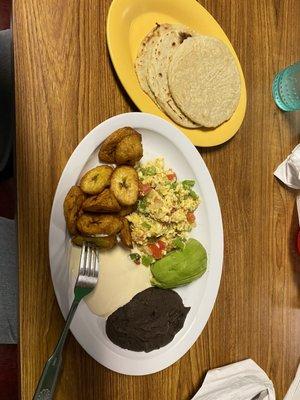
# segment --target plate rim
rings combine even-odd
[[[169,134],[160,131],[165,129],[172,132],[172,139],[175,140],[175,144],[188,162],[190,168],[194,172],[191,162],[199,167],[200,160],[201,173],[205,175],[209,183],[209,189],[214,207],[207,205],[207,211],[210,215],[209,222],[213,221],[213,228],[209,231],[216,241],[214,255],[215,264],[213,268],[216,268],[214,275],[210,272],[210,277],[214,276],[214,281],[211,286],[207,283],[203,297],[194,320],[191,324],[186,334],[176,345],[176,355],[170,353],[166,359],[163,353],[162,355],[165,360],[161,360],[158,368],[151,358],[145,365],[144,360],[136,360],[126,359],[132,364],[128,369],[120,366],[118,357],[113,361],[101,360],[97,359],[93,353],[84,342],[81,336],[78,322],[75,318],[71,325],[71,330],[73,335],[82,348],[93,358],[102,365],[118,373],[135,376],[156,373],[168,367],[178,360],[190,349],[202,332],[210,316],[216,300],[219,289],[222,272],[224,243],[223,242],[223,227],[220,207],[215,187],[212,178],[204,161],[199,153],[187,137],[182,134],[180,130],[163,119],[157,116],[150,114],[138,112],[131,112],[114,116],[102,122],[89,132],[78,144],[68,160],[63,170],[58,183],[53,200],[50,218],[49,231],[49,242],[48,240],[51,277],[56,297],[60,309],[65,319],[68,311],[64,306],[60,295],[60,291],[56,282],[53,249],[53,242],[55,235],[55,231],[53,223],[54,215],[58,207],[63,207],[59,202],[59,194],[63,180],[67,174],[69,167],[71,163],[78,153],[86,144],[90,140],[92,143],[92,137],[100,133],[97,131],[102,128],[104,129],[111,124],[117,123],[123,126],[130,124],[138,129],[149,129],[152,131],[156,131],[164,137],[170,140]],[[188,153],[195,156],[195,161],[193,162],[187,159],[184,152],[178,146],[178,142],[186,145],[188,149]],[[203,300],[207,301],[205,308],[205,316],[198,314]],[[81,305],[87,309],[86,303]],[[89,149],[89,155],[93,150]],[[210,236],[210,241],[212,244],[212,239]],[[213,209],[213,216],[211,211]],[[212,261],[210,265],[214,264]]]
[[[209,133],[213,137],[203,136],[202,132],[197,131],[197,129],[190,129],[182,127],[173,121],[162,111],[163,117],[154,113],[158,116],[164,119],[182,131],[192,142],[195,146],[204,147],[211,147],[220,145],[227,142],[235,136],[241,127],[244,120],[247,106],[247,92],[244,74],[240,61],[232,44],[222,27],[214,17],[208,10],[195,0],[185,0],[189,7],[193,7],[201,9],[206,16],[214,21],[214,23],[222,33],[226,39],[225,41],[229,47],[237,62],[241,80],[241,95],[238,106],[241,107],[240,113],[240,117],[237,123],[230,132],[225,135],[218,132],[218,136],[213,136],[214,134],[213,130]],[[106,23],[106,39],[110,58],[115,71],[122,86],[131,100],[141,112],[153,112],[147,109],[147,107],[141,106],[142,100],[139,100],[134,94],[135,89],[128,89],[127,81],[122,76],[116,62],[117,57],[115,57],[112,43],[113,41],[111,32],[114,20],[113,13],[120,3],[138,3],[140,0],[112,0],[108,13]],[[223,124],[221,124],[217,129],[222,127]],[[144,96],[144,93],[141,88],[140,89]],[[225,125],[229,120],[224,122]],[[177,2],[181,0],[173,0]]]

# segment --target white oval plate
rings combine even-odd
[[[196,179],[195,191],[200,194],[202,201],[196,213],[197,226],[192,232],[192,236],[203,242],[208,254],[208,270],[201,278],[191,284],[176,290],[182,298],[185,305],[191,307],[183,327],[169,345],[149,353],[128,351],[120,348],[112,343],[105,334],[105,320],[92,313],[83,300],[79,306],[71,326],[71,330],[76,339],[89,355],[106,367],[114,371],[129,375],[144,375],[154,373],[166,368],[175,362],[186,353],[196,340],[202,331],[211,313],[217,294],[221,277],[223,256],[223,234],[221,214],[217,196],[212,179],[202,158],[191,142],[175,127],[163,119],[149,114],[135,112],[118,115],[105,121],[92,130],[80,143],[71,156],[61,176],[54,198],[51,215],[49,237],[49,250],[51,274],[56,295],[62,314],[66,317],[72,298],[74,280],[70,279],[68,265],[69,239],[63,213],[63,201],[70,187],[76,183],[83,171],[98,164],[97,151],[100,143],[113,131],[124,126],[130,126],[138,130],[142,134],[144,151],[143,161],[159,156],[164,156],[166,165],[174,169],[179,180],[186,179]]]

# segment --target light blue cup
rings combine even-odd
[[[285,111],[291,111],[300,110],[300,62],[299,62],[284,69],[278,73],[275,77],[273,82],[272,89],[273,97],[275,102],[279,108]]]

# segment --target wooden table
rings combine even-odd
[[[207,325],[198,341],[182,359],[166,370],[151,376],[139,377],[122,376],[99,365],[70,337],[65,354],[63,371],[56,399],[187,400],[195,393],[208,369],[250,357],[262,367],[274,382],[278,399],[282,399],[293,378],[300,357],[299,286],[299,257],[295,254],[294,242],[297,225],[294,192],[287,190],[273,178],[273,171],[299,141],[299,113],[282,113],[274,105],[271,94],[272,79],[276,71],[296,61],[299,56],[300,19],[300,2],[296,0],[273,1],[269,0],[207,0],[201,2],[215,17],[228,35],[238,54],[245,74],[248,92],[248,105],[245,120],[239,132],[230,142],[212,149],[199,149],[214,179],[222,210],[225,236],[225,254],[223,275],[217,302]],[[18,222],[20,277],[20,370],[22,399],[30,399],[45,361],[52,351],[63,325],[63,320],[55,298],[50,276],[48,256],[48,232],[51,204],[60,175],[69,157],[77,144],[94,126],[111,116],[135,109],[120,85],[110,63],[105,40],[105,21],[110,1],[98,0],[82,1],[14,0],[14,33],[16,112],[16,157],[18,185]]]

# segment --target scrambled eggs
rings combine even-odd
[[[149,254],[155,258],[160,258],[172,249],[180,247],[180,241],[184,241],[188,232],[195,226],[195,218],[194,213],[200,202],[199,196],[194,192],[193,188],[195,181],[191,180],[177,181],[176,174],[170,169],[165,169],[163,158],[158,158],[143,164],[139,164],[137,168],[139,180],[139,187],[140,197],[136,211],[126,217],[130,223],[132,239],[143,253]],[[155,250],[154,245],[159,248],[160,254]]]

